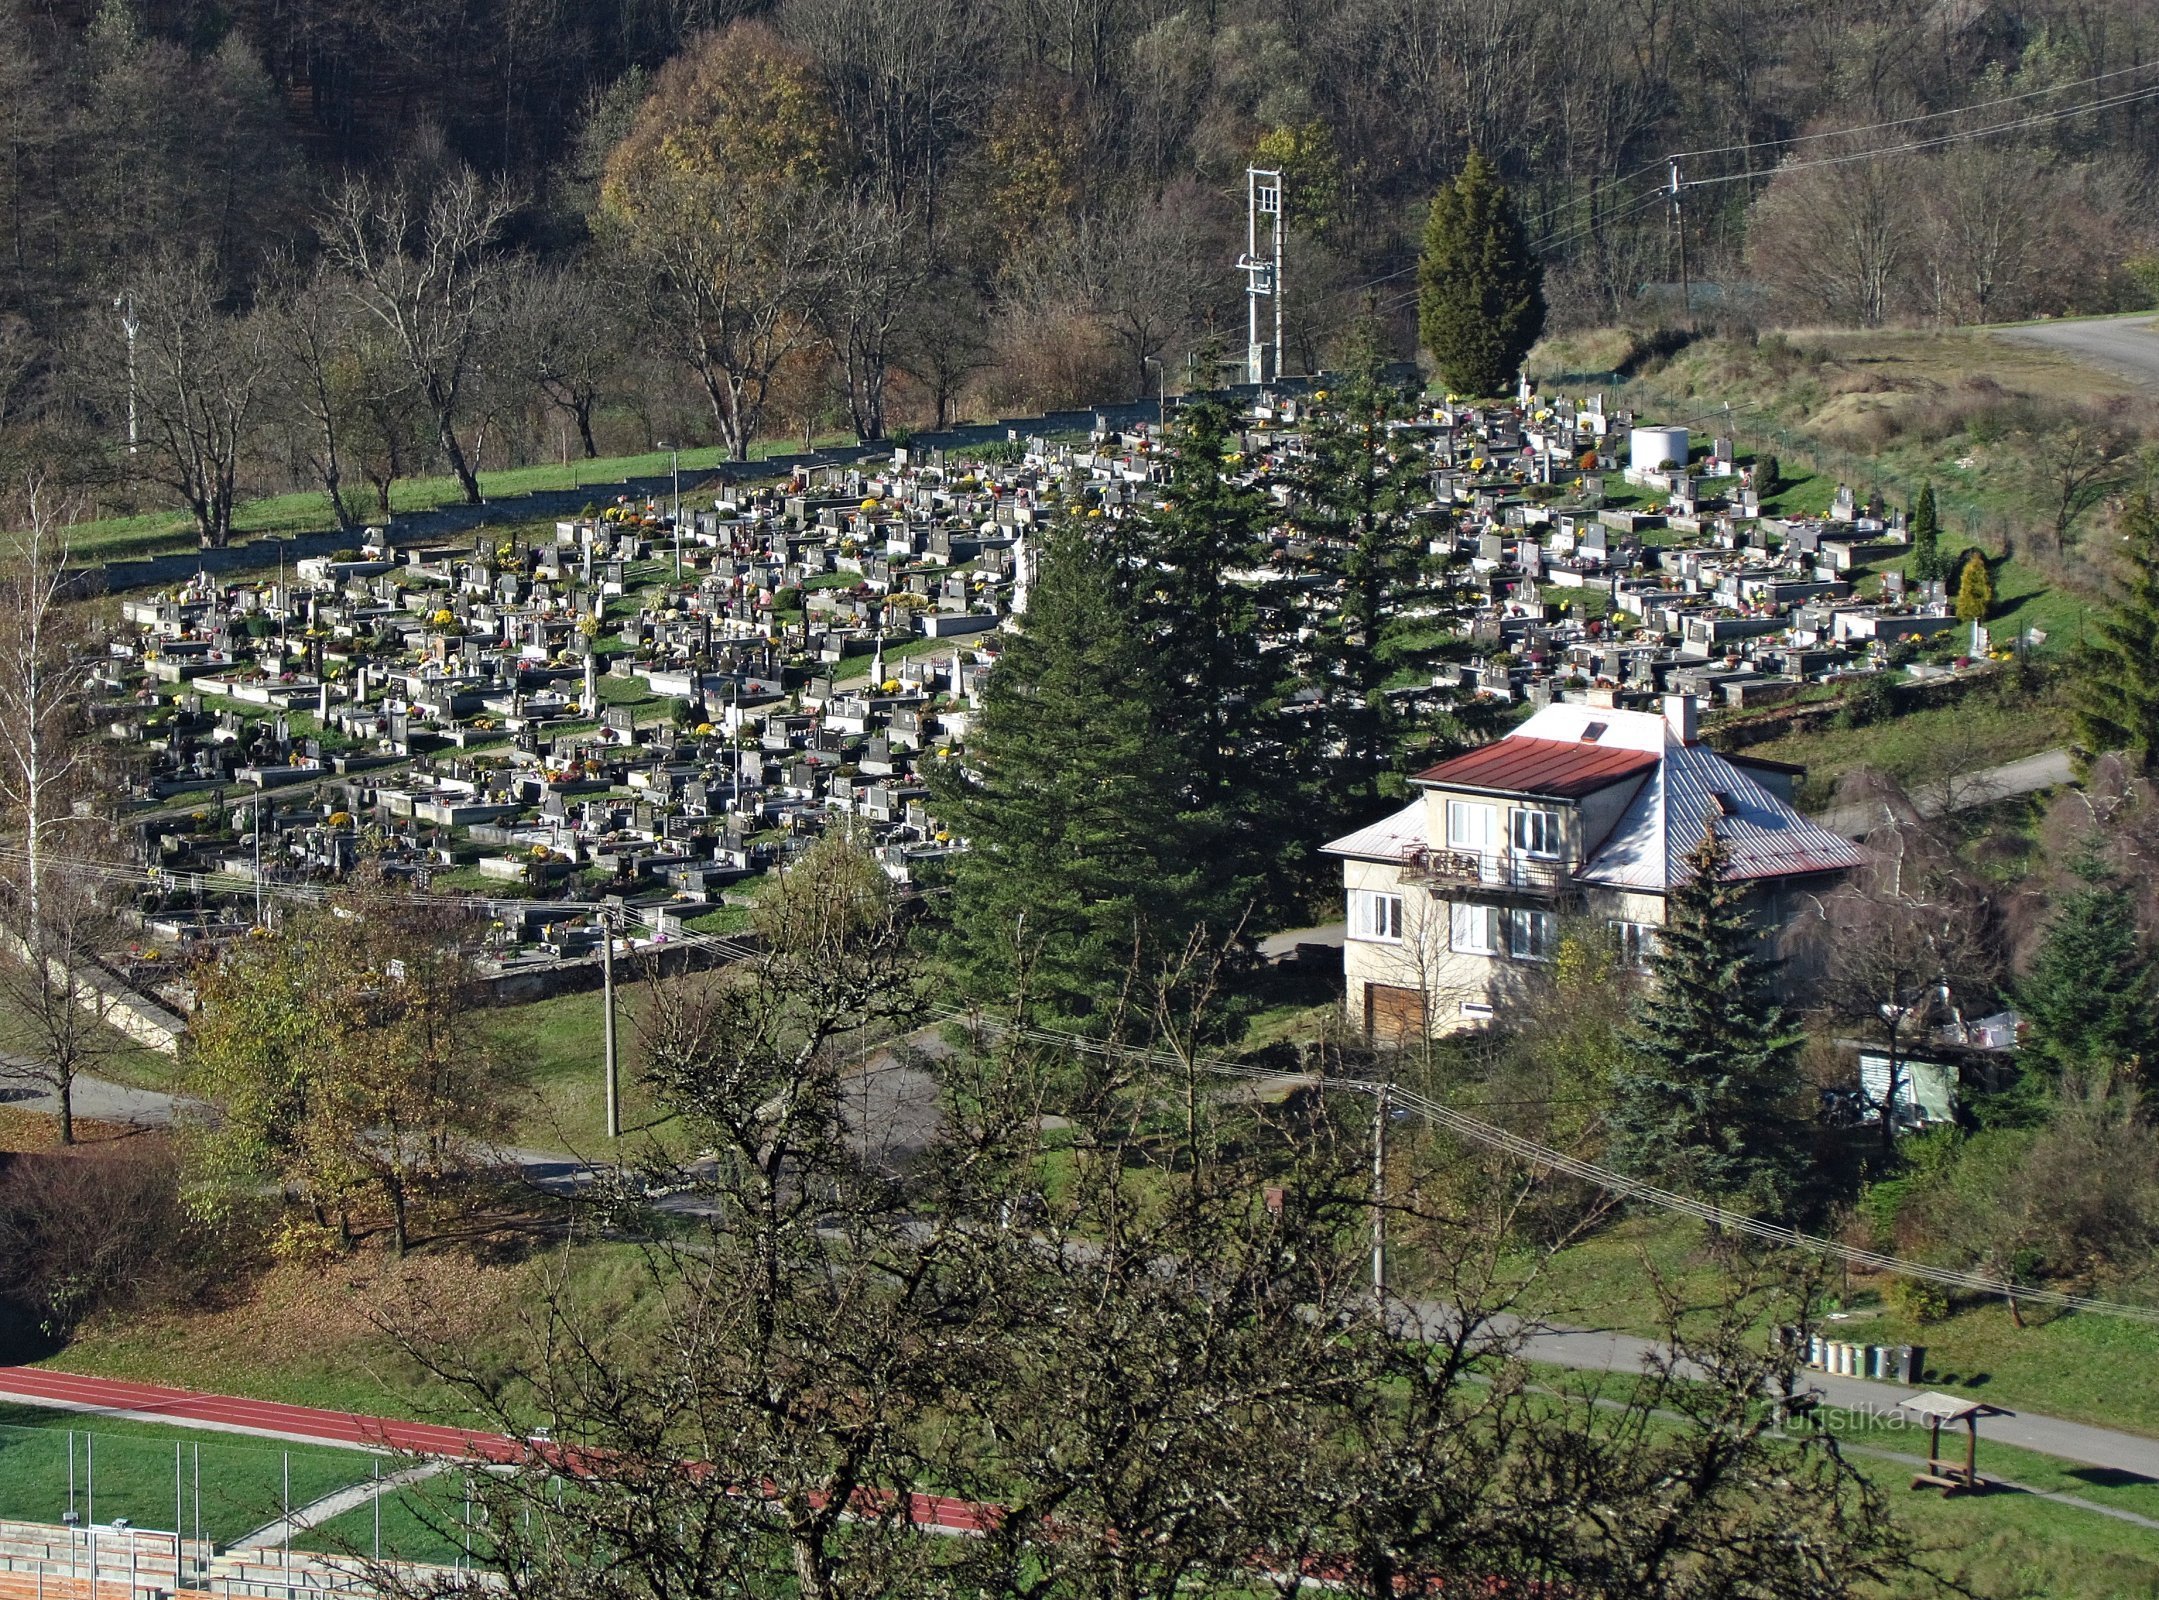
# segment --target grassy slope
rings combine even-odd
[[[1746,754],[1804,765],[1808,770],[1801,803],[1815,807],[1829,802],[1838,779],[1861,766],[1878,770],[1910,788],[1937,779],[1953,756],[1955,770],[1969,773],[2059,746],[2065,737],[2062,711],[2044,701],[2003,705],[1981,695],[1957,705],[1911,711],[1883,722],[1856,728],[1825,727],[1747,746]]]
[[[591,487],[600,501],[609,498],[605,491],[626,478],[664,476],[671,468],[667,451],[541,464],[480,473],[482,495],[491,500],[531,492]],[[77,557],[113,560],[193,547],[193,525],[183,513],[159,511],[83,522],[71,530],[72,547]],[[286,535],[330,529],[336,524],[326,495],[317,490],[250,499],[235,509],[235,530],[240,537]],[[404,515],[459,501],[462,493],[454,478],[446,476],[401,480],[391,488],[392,513]],[[693,488],[693,474],[716,468],[725,458],[717,447],[682,451],[680,461],[685,497]],[[762,441],[751,448],[754,459],[799,451],[799,440]],[[352,505],[363,524],[380,515],[371,498]],[[820,446],[852,442],[852,436],[831,435],[819,439]]]
[[[1876,1285],[1855,1277],[1848,1286],[1849,1313],[1836,1324],[1842,1335],[1862,1342],[1924,1345],[1930,1382],[2009,1405],[2159,1438],[2159,1327],[2093,1315],[2030,1318],[2022,1331],[2012,1325],[2005,1309],[1988,1303],[1961,1310],[1945,1321],[1920,1326],[1882,1309]],[[1659,1306],[1652,1282],[1658,1277],[1678,1292],[1684,1303],[1709,1304],[1716,1299],[1722,1274],[1703,1252],[1700,1226],[1687,1219],[1633,1215],[1560,1254],[1540,1285],[1537,1305],[1555,1321],[1652,1335],[1659,1330]]]

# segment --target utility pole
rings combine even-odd
[[[259,786],[254,802],[253,846],[255,889],[255,924],[259,929],[263,922],[263,877],[261,823],[262,790]]]
[[[1375,1307],[1383,1312],[1386,1304],[1385,1197],[1386,1137],[1390,1108],[1389,1085],[1383,1081],[1376,1087],[1373,1135],[1371,1269]]]
[[[1687,262],[1683,209],[1681,194],[1683,185],[1678,158],[1670,159],[1669,172],[1669,190],[1672,216],[1677,237],[1679,271],[1682,294],[1682,319],[1686,327],[1692,328],[1691,286]]]
[[[1283,328],[1282,276],[1286,221],[1283,174],[1278,170],[1248,168],[1248,210],[1247,247],[1236,266],[1247,275],[1248,321],[1247,381],[1258,386],[1280,375]],[[1271,299],[1274,323],[1272,353],[1261,338],[1260,300]],[[1262,255],[1260,218],[1269,218],[1269,251]]]
[[[682,541],[679,484],[679,446],[662,441],[659,446],[669,451],[671,462],[674,544],[674,580],[679,583],[682,577]]]
[[[131,293],[123,293],[115,298],[113,305],[121,314],[121,325],[125,336],[128,386],[128,449],[131,454],[137,453],[139,448],[137,389],[136,345],[140,324],[133,308]]]
[[[606,1137],[613,1141],[621,1137],[613,949],[616,928],[614,911],[610,908],[602,913],[603,1025],[603,1058],[605,1121]]]

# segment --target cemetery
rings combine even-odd
[[[1118,429],[1099,417],[1091,433],[792,469],[789,478],[610,504],[548,526],[480,530],[470,543],[400,543],[393,529],[259,583],[210,576],[121,602],[122,630],[96,671],[108,734],[127,752],[128,844],[152,878],[142,928],[161,958],[244,930],[256,905],[345,874],[364,853],[413,888],[487,903],[490,971],[521,995],[542,971],[573,987],[591,980],[605,918],[646,949],[742,933],[761,878],[842,816],[860,820],[896,885],[965,844],[939,823],[923,776],[933,763],[964,761],[971,713],[1012,618],[1024,612],[1038,531],[1057,516],[1113,522],[1152,506],[1169,474],[1165,445],[1144,421]],[[1942,588],[1866,569],[1905,548],[1904,523],[1839,492],[1827,518],[1770,517],[1731,443],[1534,391],[1525,380],[1511,405],[1428,404],[1393,430],[1429,485],[1430,548],[1446,568],[1443,625],[1460,641],[1430,678],[1392,690],[1428,710],[1479,697],[1529,709],[1564,700],[1643,705],[1684,693],[1709,709],[1760,706],[1965,641]],[[1285,388],[1245,401],[1235,473],[1287,507],[1311,400]],[[1266,578],[1296,582],[1315,553],[1285,519]]]

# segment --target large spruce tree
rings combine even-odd
[[[2093,621],[2094,639],[2078,655],[2070,684],[2080,746],[2089,754],[2121,751],[2147,775],[2159,768],[2159,515],[2149,494],[2139,493],[2127,504],[2120,521],[2124,570],[2107,611]]]
[[[1442,599],[1444,562],[1431,553],[1431,523],[1417,514],[1430,500],[1423,453],[1388,426],[1409,414],[1403,393],[1385,380],[1377,338],[1368,324],[1360,329],[1342,379],[1315,403],[1304,433],[1305,451],[1294,474],[1294,523],[1312,540],[1313,558],[1327,579],[1329,604],[1308,641],[1309,672],[1322,710],[1317,741],[1333,754],[1318,761],[1326,775],[1325,813],[1370,813],[1420,744],[1419,731],[1391,702],[1386,691],[1400,676],[1418,677],[1439,655],[1442,636],[1431,620]]]
[[[1245,480],[1233,418],[1223,406],[1202,402],[1182,411],[1170,438],[1176,454],[1160,504],[1115,525],[1113,532],[1131,569],[1135,613],[1166,687],[1161,731],[1177,755],[1188,822],[1204,839],[1210,877],[1203,897],[1210,926],[1225,932],[1256,906],[1281,903],[1300,864],[1299,770],[1283,708],[1293,680],[1290,653],[1265,646],[1289,624],[1290,591],[1257,578],[1274,554],[1266,539],[1276,515],[1271,501]]]
[[[987,681],[963,771],[932,774],[949,823],[972,847],[955,862],[946,953],[978,998],[1007,1003],[1023,981],[1038,1014],[1064,1023],[1085,1023],[1120,984],[1136,958],[1148,963],[1163,945],[1179,946],[1199,911],[1193,900],[1205,875],[1184,808],[1184,754],[1164,734],[1170,687],[1160,652],[1135,619],[1127,565],[1087,534],[1067,525],[1049,535],[1023,620]]]
[[[1542,332],[1546,314],[1542,263],[1531,248],[1510,196],[1490,162],[1473,148],[1455,181],[1436,195],[1427,220],[1418,271],[1420,335],[1447,386],[1472,396],[1509,392],[1523,359]]]
[[[1621,1169],[1662,1186],[1776,1215],[1791,1211],[1805,1174],[1802,1113],[1796,1108],[1798,1030],[1772,996],[1771,965],[1758,951],[1755,929],[1745,907],[1746,885],[1728,880],[1729,848],[1711,827],[1687,858],[1688,876],[1672,892],[1647,991],[1635,1008],[1628,1039],[1633,1058],[1615,1074],[1611,1155]]]
[[[2154,1018],[2154,970],[2138,922],[2134,895],[2094,859],[2077,864],[2080,886],[2061,896],[2025,981],[2016,988],[2017,1004],[2033,1030],[2027,1054],[2056,1072],[2089,1070],[2144,1078],[2159,1061],[2159,1021]]]

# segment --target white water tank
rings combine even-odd
[[[1689,433],[1685,427],[1635,427],[1630,434],[1629,466],[1636,471],[1657,471],[1669,464],[1684,468],[1690,457]]]

